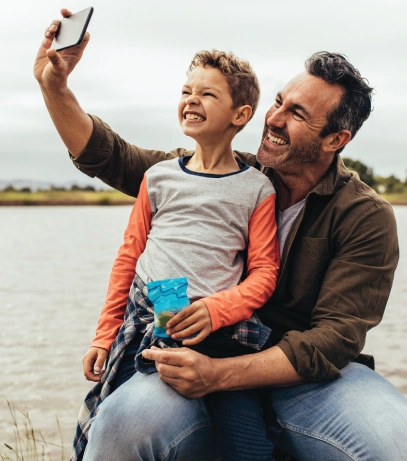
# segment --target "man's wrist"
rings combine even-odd
[[[206,384],[207,389],[207,393],[230,390],[232,384],[230,381],[231,374],[236,373],[236,368],[233,363],[233,358],[224,358],[220,359],[216,358],[207,358],[210,362],[208,369],[210,370],[207,377]]]
[[[71,90],[68,87],[66,82],[63,84],[56,84],[55,82],[50,84],[49,82],[41,81],[39,82],[40,88],[45,98],[48,97],[64,97],[68,96],[72,94]]]

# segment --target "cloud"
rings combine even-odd
[[[377,174],[398,174],[404,170],[404,109],[407,99],[404,81],[407,70],[407,62],[404,58],[407,33],[404,22],[407,6],[403,1],[344,0],[341,4],[320,0],[280,2],[256,0],[222,1],[208,0],[204,3],[181,0],[174,2],[159,0],[152,3],[94,0],[95,12],[90,24],[91,40],[84,56],[72,75],[69,84],[85,110],[100,115],[125,138],[140,145],[167,150],[181,145],[189,147],[194,144],[182,135],[177,124],[176,107],[189,62],[196,50],[213,48],[229,50],[249,60],[259,76],[262,94],[257,114],[250,124],[236,139],[234,148],[255,151],[259,143],[265,112],[272,103],[276,93],[292,77],[302,71],[304,59],[318,49],[344,52],[376,89],[375,109],[370,119],[345,151],[347,155],[361,160],[373,167]],[[0,179],[13,179],[17,173],[29,175],[34,179],[61,178],[71,179],[80,174],[69,165],[65,150],[54,129],[45,108],[39,88],[32,75],[33,61],[45,28],[59,13],[54,1],[49,0],[38,3],[21,0],[18,4],[9,2],[0,18],[0,57],[4,65],[0,73]],[[84,8],[83,1],[72,0],[69,6],[74,12]]]

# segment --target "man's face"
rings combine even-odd
[[[178,109],[179,122],[184,133],[199,142],[203,142],[208,139],[215,141],[219,138],[220,143],[226,130],[230,129],[235,111],[228,83],[225,76],[217,68],[197,66],[189,75],[187,81],[182,89],[182,94]]]
[[[327,121],[326,117],[332,108],[338,104],[344,91],[342,87],[336,84],[330,84],[319,78],[305,72],[297,76],[286,85],[282,91],[277,94],[275,103],[266,114],[262,141],[257,154],[257,159],[262,165],[270,167],[283,173],[291,173],[300,171],[304,164],[319,164],[323,151],[323,139],[320,134]]]

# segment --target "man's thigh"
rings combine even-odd
[[[89,434],[89,441],[84,459],[88,461],[121,461],[154,460],[161,459],[166,461],[179,460],[189,461],[190,460],[215,461],[219,460],[213,441],[212,422],[203,399],[187,399],[179,395],[169,386],[160,380],[158,373],[147,375],[136,373],[133,377],[123,384],[101,404],[99,412],[93,421]]]
[[[341,370],[341,377],[337,380],[325,383],[311,383],[284,389],[272,390],[273,405],[282,428],[280,436],[274,442],[285,448],[295,456],[304,461],[329,460],[388,461],[401,460],[406,456],[407,446],[405,439],[407,432],[407,400],[385,379],[365,366],[353,362]]]

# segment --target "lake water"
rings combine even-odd
[[[58,416],[62,428],[65,445],[69,448],[74,434],[77,413],[84,397],[91,385],[83,376],[81,360],[93,336],[99,314],[104,302],[111,266],[120,245],[131,207],[0,207],[0,370],[0,443],[11,441],[12,425],[6,402],[10,399],[20,409],[27,408],[35,427],[40,430],[48,441],[58,441],[55,417]],[[407,207],[395,207],[400,241],[401,257],[389,303],[382,323],[368,334],[365,352],[375,355],[377,371],[386,376],[407,398],[407,284]]]

